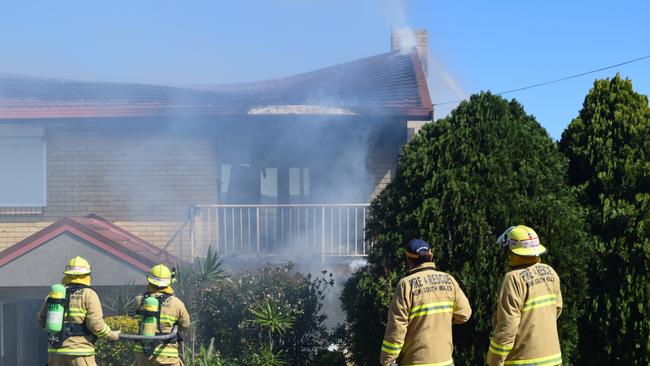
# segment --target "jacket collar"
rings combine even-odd
[[[433,262],[425,262],[415,267],[408,271],[408,275],[409,274],[420,271],[426,269],[435,269],[435,263]]]
[[[159,288],[149,284],[147,290],[150,294],[154,294],[161,293],[171,295],[175,294],[174,293],[174,292],[171,286],[170,286],[163,288]]]

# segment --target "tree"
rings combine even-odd
[[[591,291],[587,312],[581,325],[582,341],[580,347],[585,364],[650,365],[650,280],[649,276],[650,262],[650,110],[647,97],[634,92],[631,81],[616,74],[615,78],[596,81],[584,101],[582,109],[563,134],[560,143],[560,149],[569,159],[569,183],[575,187],[580,202],[588,208],[588,222],[597,242],[595,255],[590,264],[589,279]]]
[[[515,101],[509,101],[489,93],[481,93],[460,104],[447,118],[427,125],[405,147],[399,160],[396,177],[372,203],[369,211],[367,235],[374,243],[367,267],[354,274],[345,287],[342,300],[348,323],[349,350],[358,365],[377,364],[389,304],[396,281],[405,274],[406,266],[402,244],[409,239],[419,237],[431,242],[438,267],[454,275],[470,300],[473,310],[472,318],[467,324],[454,327],[455,361],[462,365],[482,365],[488,345],[496,293],[504,272],[506,254],[495,243],[496,237],[510,225],[525,224],[534,227],[549,250],[549,255],[544,259],[556,269],[561,278],[565,301],[565,308],[558,324],[566,365],[572,360],[578,337],[576,319],[580,316],[586,288],[585,263],[588,249],[582,212],[565,182],[566,162],[545,130]]]

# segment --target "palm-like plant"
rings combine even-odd
[[[204,258],[197,258],[197,274],[202,284],[209,285],[213,285],[225,279],[226,277],[224,266],[223,251],[215,251],[212,246],[210,246]]]
[[[257,366],[283,366],[287,363],[281,359],[282,350],[276,353],[272,351],[269,347],[265,346],[259,351],[253,354],[251,358],[253,363]]]
[[[263,346],[261,350],[252,354],[252,360],[256,366],[281,366],[286,364],[282,359],[282,351],[274,351],[274,334],[284,335],[293,325],[294,319],[290,313],[290,309],[286,306],[281,306],[271,302],[267,299],[261,302],[258,302],[252,307],[248,309],[255,317],[251,322],[263,328],[267,328],[268,341],[268,345]]]
[[[135,288],[135,281],[131,280],[128,283],[121,286],[114,290],[112,296],[104,302],[104,306],[116,315],[132,315],[134,307],[134,302],[135,298],[134,295],[136,291]]]
[[[293,326],[293,319],[289,312],[289,308],[279,306],[267,300],[264,301],[256,303],[253,308],[247,309],[256,317],[252,322],[263,327],[268,328],[269,332],[273,334],[277,333],[282,335]]]
[[[176,287],[179,293],[185,301],[191,317],[197,319],[200,312],[204,308],[205,302],[205,290],[213,287],[228,278],[224,267],[223,252],[215,250],[209,246],[205,257],[195,259],[194,263],[184,264],[180,264],[176,270],[175,278],[177,283]],[[190,348],[194,351],[195,332],[194,323],[190,329],[191,336],[191,344]]]
[[[204,290],[213,287],[222,281],[227,279],[222,252],[209,247],[205,257],[196,259],[193,263],[180,265],[176,270],[176,276],[177,286],[181,294],[188,299],[200,299],[198,307],[202,307],[204,301],[203,294]]]

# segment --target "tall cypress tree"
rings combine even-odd
[[[576,189],[580,202],[588,208],[588,222],[597,242],[595,255],[589,268],[590,296],[586,314],[581,325],[582,341],[580,345],[581,354],[586,365],[602,364],[613,365],[650,365],[650,220],[650,110],[647,97],[634,92],[631,81],[617,75],[613,78],[596,81],[584,101],[582,109],[563,134],[560,143],[560,149],[569,159],[569,181]]]
[[[406,145],[400,158],[396,177],[371,204],[368,220],[368,237],[375,241],[367,267],[354,275],[346,285],[342,299],[348,322],[349,348],[357,365],[377,364],[389,304],[395,282],[407,272],[402,244],[409,239],[418,237],[429,241],[433,247],[434,258],[439,268],[454,275],[470,300],[473,310],[472,318],[467,324],[454,327],[455,361],[460,365],[482,365],[487,350],[496,295],[505,268],[506,252],[495,244],[496,237],[510,225],[523,224],[534,227],[550,254],[544,259],[554,267],[561,278],[565,307],[558,324],[566,365],[572,359],[578,339],[576,319],[580,316],[586,288],[585,264],[589,249],[581,210],[565,180],[566,162],[545,130],[515,101],[509,101],[489,93],[481,93],[460,104],[447,118],[427,125]]]

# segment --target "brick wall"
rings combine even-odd
[[[372,181],[372,190],[370,200],[374,199],[387,185],[395,176],[400,152],[404,144],[420,131],[424,125],[431,121],[406,121],[405,132],[404,136],[396,136],[394,140],[390,141],[382,140],[371,148],[367,164]]]
[[[407,121],[407,140],[409,140],[418,133],[423,128],[425,124],[430,123],[430,121]]]
[[[394,177],[396,172],[398,155],[394,150],[390,149],[376,148],[370,151],[368,162],[368,168],[372,181],[371,200],[375,198],[386,186]]]
[[[65,216],[78,216],[95,213],[113,222],[138,236],[159,246],[168,248],[172,253],[185,255],[181,246],[188,248],[187,227],[189,207],[195,203],[216,203],[217,166],[213,140],[200,134],[170,134],[126,127],[48,127],[46,131],[47,155],[47,205],[41,214],[0,215],[0,251]]]

